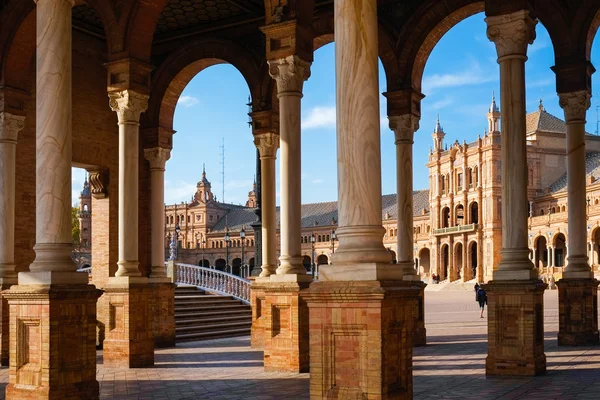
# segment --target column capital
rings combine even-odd
[[[303,60],[299,57],[295,55],[268,61],[269,67],[269,73],[272,78],[276,80],[278,89],[278,96],[294,94],[301,96],[302,94],[303,84],[310,76],[310,69],[311,63]]]
[[[394,116],[388,116],[390,129],[394,132],[395,136],[395,144],[413,144],[414,137],[414,133],[419,129],[419,118],[411,114],[404,114],[406,115]]]
[[[110,92],[108,93],[109,99],[109,104],[112,110],[116,112],[118,116],[119,123],[139,123],[141,113],[143,113],[148,107],[148,102],[149,96],[130,90],[121,90],[123,91]]]
[[[103,199],[107,197],[108,177],[108,170],[104,169],[94,169],[86,171],[89,173],[89,179],[91,191],[92,196],[96,199]]]
[[[586,111],[589,109],[591,96],[588,90],[582,90],[568,93],[559,93],[559,105],[564,111],[565,119],[566,123],[586,123]]]
[[[276,158],[276,154],[280,144],[280,139],[279,135],[272,133],[262,133],[254,136],[254,145],[259,149],[261,159],[264,158]]]
[[[164,171],[166,162],[170,159],[171,151],[172,150],[160,147],[155,147],[153,148],[144,149],[144,154],[145,158],[149,161],[151,170],[159,170]]]
[[[487,24],[487,36],[489,40],[495,43],[499,59],[506,56],[526,56],[528,44],[532,44],[536,37],[535,27],[538,21],[531,17],[528,10],[522,10],[512,13],[484,18]]]
[[[11,114],[6,112],[0,112],[0,142],[7,142],[16,143],[18,134],[24,127],[24,123],[25,117]]]

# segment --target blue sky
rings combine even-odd
[[[184,90],[176,109],[174,124],[173,152],[167,164],[165,179],[165,200],[168,204],[190,200],[201,177],[202,165],[206,164],[207,176],[218,199],[223,200],[221,142],[225,144],[225,201],[243,205],[252,186],[255,170],[255,150],[247,115],[248,87],[241,74],[231,65],[223,64],[208,68],[197,75]],[[499,104],[499,69],[494,45],[486,38],[484,16],[481,12],[459,23],[444,36],[432,51],[424,70],[422,113],[419,131],[415,133],[414,156],[414,189],[426,189],[428,185],[428,171],[425,166],[432,143],[431,135],[438,113],[446,135],[445,143],[452,144],[455,140],[473,142],[486,126],[486,113],[494,90]],[[302,105],[302,202],[307,203],[337,200],[335,119],[335,70],[334,43],[316,50],[310,78],[305,84]],[[527,112],[536,111],[541,97],[547,111],[563,119],[563,113],[559,106],[555,88],[555,75],[549,68],[555,64],[551,42],[544,25],[537,24],[537,39],[528,51],[529,59],[526,64]],[[382,189],[384,194],[396,192],[395,153],[393,134],[387,126],[385,97],[381,96]],[[596,108],[600,94],[599,78],[594,76],[592,105],[588,112],[587,131],[593,133],[596,129]],[[73,169],[73,202],[75,203],[83,181],[84,171]],[[600,40],[596,40],[592,50],[592,63],[597,64],[598,48]],[[380,65],[380,88],[383,93],[386,89],[384,72]],[[277,202],[279,203],[279,157],[277,163]]]

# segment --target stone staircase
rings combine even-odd
[[[211,294],[192,286],[177,286],[175,290],[175,315],[176,337],[177,342],[202,340],[228,337],[249,335],[251,327],[251,307],[232,297]]]

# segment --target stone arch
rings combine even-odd
[[[222,258],[220,258],[215,261],[215,265],[213,266],[217,267],[215,268],[221,271],[225,271],[226,267],[226,261]]]
[[[553,257],[553,266],[558,267],[563,267],[566,265],[567,243],[567,238],[565,233],[561,232],[557,232],[552,238],[553,252],[554,252]]]
[[[452,255],[454,259],[453,271],[450,272],[450,281],[452,281],[460,279],[462,275],[462,271],[464,270],[464,265],[465,261],[463,255],[463,247],[464,247],[463,243],[459,241],[454,244]]]
[[[317,265],[324,265],[328,264],[328,259],[327,255],[323,254],[322,254],[317,257]]]
[[[429,276],[431,271],[430,270],[431,256],[430,251],[426,246],[419,251],[418,256],[420,268],[420,272],[425,276]]]
[[[591,232],[589,240],[592,245],[589,261],[592,266],[598,266],[600,263],[600,227],[596,226]]]
[[[203,70],[211,66],[224,63],[228,63],[232,65],[241,73],[249,87],[251,99],[260,98],[260,62],[254,54],[232,41],[223,39],[207,39],[195,41],[179,49],[168,57],[159,67],[152,81],[152,91],[147,112],[143,114],[143,126],[158,126],[162,128],[172,130],[175,108],[180,95],[191,79]]]
[[[541,269],[547,266],[548,260],[548,251],[547,253],[548,240],[545,235],[541,234],[533,238],[532,242],[534,245],[534,263],[536,268]]]
[[[137,3],[137,7],[127,16],[129,23],[124,34],[123,45],[123,51],[127,51],[132,58],[146,62],[150,62],[153,38],[159,18],[164,8],[169,0],[154,0],[152,1],[140,1],[131,3]]]
[[[306,270],[309,271],[311,270],[311,266],[312,262],[311,257],[304,255],[302,258],[302,263]]]

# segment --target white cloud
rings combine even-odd
[[[472,61],[470,65],[466,68],[463,68],[460,72],[428,75],[423,78],[423,91],[426,95],[437,89],[462,86],[473,85],[494,81],[499,79],[498,73],[494,71],[485,72],[478,61]]]
[[[313,179],[312,182],[314,184],[320,184],[324,183],[324,179],[318,178],[317,179]]]
[[[192,196],[196,191],[196,184],[193,183],[181,182],[177,184],[173,184],[169,181],[165,181],[165,203],[168,204],[180,203],[183,201],[189,202]]]
[[[198,104],[199,104],[200,100],[193,96],[183,95],[179,97],[178,102],[177,104],[186,107],[186,108],[190,108]]]
[[[307,118],[301,122],[304,129],[321,128],[335,128],[336,124],[336,108],[333,106],[329,107],[314,107],[310,112]]]
[[[550,42],[549,42],[545,40],[535,40],[533,44],[529,46],[528,50],[528,54],[530,55],[543,49],[550,47]]]
[[[436,101],[430,106],[432,109],[437,110],[445,108],[450,105],[454,103],[454,99],[453,98],[449,96],[445,96],[444,98]]]

